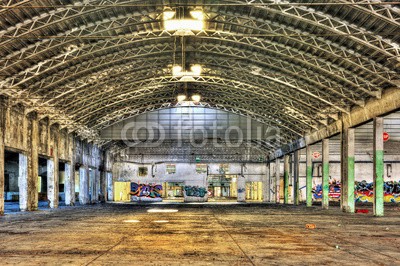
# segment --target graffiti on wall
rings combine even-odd
[[[332,200],[336,200],[340,199],[341,190],[341,186],[340,182],[334,179],[333,181],[330,181],[329,186],[329,191],[328,195],[331,201]],[[315,200],[322,199],[322,186],[321,184],[317,184],[317,185],[313,187],[313,197]]]
[[[373,190],[374,186],[372,182],[370,183],[369,183],[364,180],[360,182],[356,182],[355,189],[356,190],[355,195],[355,201],[358,202],[373,202]],[[400,180],[399,182],[393,181],[387,181],[385,182],[384,183],[384,202],[400,203]]]
[[[355,184],[355,202],[373,202],[373,182],[368,182],[364,180],[360,182],[356,181]],[[400,203],[400,182],[392,181],[386,181],[384,184],[384,202]],[[339,200],[341,192],[341,185],[339,181],[334,180],[329,183],[329,193],[328,193],[330,200]],[[313,197],[316,201],[322,199],[322,184],[318,184],[313,187]]]
[[[202,187],[194,186],[185,186],[184,189],[186,196],[197,197],[203,197],[208,193],[206,188]]]
[[[131,190],[130,194],[135,197],[142,198],[153,198],[153,199],[162,197],[162,189],[163,189],[162,185],[150,184],[140,184],[133,182],[131,184]]]

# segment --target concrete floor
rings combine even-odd
[[[32,213],[12,213],[0,218],[0,264],[43,265],[61,265],[65,264],[80,265],[206,265],[322,265],[330,264],[345,265],[399,265],[400,257],[400,208],[396,206],[387,206],[385,217],[376,218],[370,214],[343,214],[337,206],[323,212],[318,206],[312,208],[256,204],[160,204],[152,205],[116,204],[107,204],[82,207],[63,207],[58,210],[43,210]],[[316,229],[305,229],[306,223],[315,223]]]

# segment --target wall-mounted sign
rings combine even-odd
[[[385,142],[389,140],[390,139],[390,135],[386,132],[383,132],[383,141]]]
[[[322,155],[317,151],[316,151],[312,153],[312,157],[315,159],[317,159]]]

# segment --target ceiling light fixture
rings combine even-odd
[[[200,8],[195,8],[195,9],[185,13],[185,7],[180,8],[175,11],[169,7],[165,7],[163,13],[164,27],[166,31],[178,31],[185,35],[188,35],[192,33],[191,31],[202,31],[204,28],[204,20],[205,16],[203,10]],[[184,15],[190,14],[190,16],[186,16]]]

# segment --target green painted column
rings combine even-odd
[[[294,203],[295,205],[299,205],[299,152],[297,149],[294,153],[294,158],[293,167],[294,165],[293,174],[294,174],[293,181],[293,189]]]
[[[311,146],[307,146],[306,149],[306,205],[307,207],[311,207],[312,205],[312,153]]]
[[[354,147],[355,141],[355,128],[349,128],[342,131],[341,164],[341,180],[342,186],[341,203],[341,207],[344,212],[354,213],[355,211],[354,193],[355,179],[355,146]]]
[[[284,204],[288,204],[289,202],[289,185],[290,167],[290,155],[285,155],[284,158]]]
[[[323,155],[322,161],[323,159],[322,168],[322,208],[324,209],[328,209],[329,205],[329,139],[323,139],[322,144],[322,157]]]
[[[373,210],[375,216],[384,216],[384,190],[383,192],[384,186],[384,150],[383,135],[383,131],[384,121],[382,117],[378,117],[373,120],[374,130],[374,141],[373,146],[374,152],[373,150],[374,157],[373,155],[374,167],[374,186],[373,190],[374,195]]]

